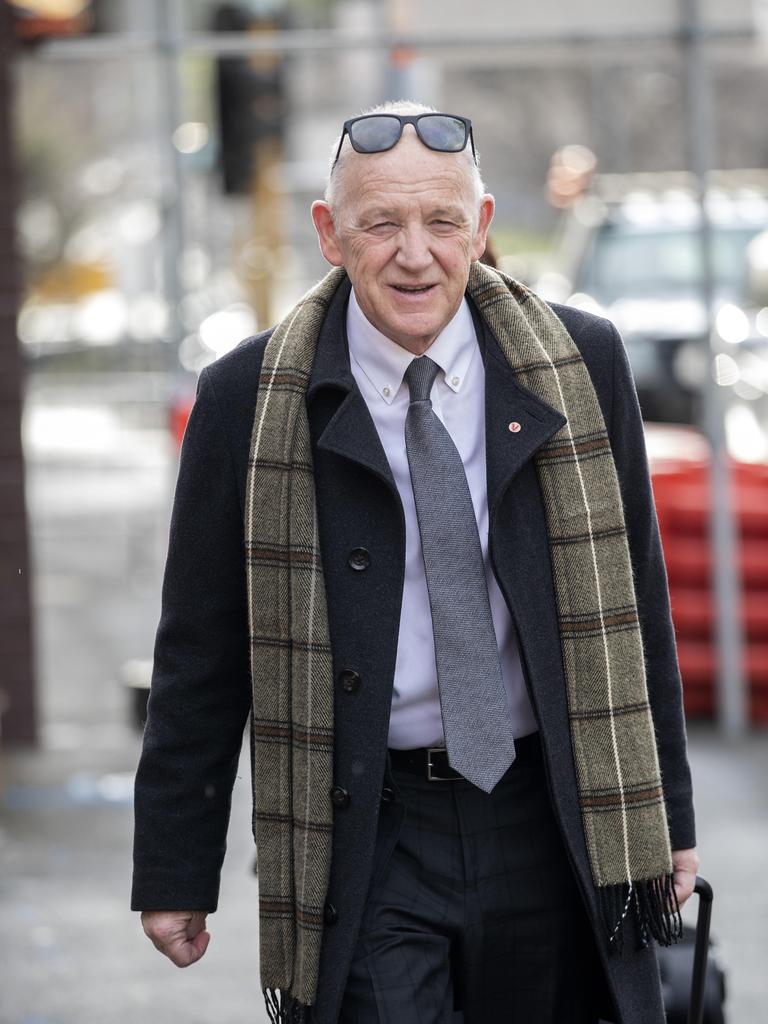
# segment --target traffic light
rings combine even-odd
[[[245,194],[252,190],[257,146],[270,142],[280,143],[283,137],[286,105],[283,58],[276,54],[269,53],[243,57],[218,57],[217,62],[217,89],[220,144],[219,162],[225,194]],[[282,27],[277,19],[255,15],[241,4],[226,3],[219,6],[214,17],[214,30],[231,32],[242,31],[263,34],[277,31]]]

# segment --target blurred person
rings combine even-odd
[[[613,324],[582,311],[547,304],[521,285],[480,263],[495,205],[481,180],[470,122],[401,102],[348,121],[337,141],[325,198],[311,207],[320,247],[332,270],[277,327],[247,340],[202,372],[181,455],[142,757],[137,775],[133,905],[154,945],[180,967],[196,962],[207,949],[206,916],[216,910],[233,783],[244,729],[250,713],[255,835],[258,851],[261,981],[272,1021],[442,1023],[459,1007],[466,1022],[663,1024],[664,1016],[653,941],[667,944],[680,935],[679,908],[692,892],[698,863],[678,664],[638,403],[623,345]]]

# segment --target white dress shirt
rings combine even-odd
[[[405,445],[404,426],[410,399],[404,373],[414,356],[378,331],[364,316],[352,290],[347,312],[347,328],[352,372],[369,409],[387,457],[402,501],[406,530],[405,574],[389,731],[389,746],[400,749],[444,745],[440,707],[432,624],[419,529]],[[471,313],[466,300],[426,353],[440,368],[431,395],[434,410],[449,432],[462,458],[479,532],[494,627],[499,648],[504,685],[515,724],[515,737],[528,735],[538,728],[525,686],[514,624],[491,568],[488,553],[489,518],[487,496],[485,429],[485,372]]]

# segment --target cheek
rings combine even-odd
[[[349,245],[348,250],[347,268],[362,274],[369,275],[373,274],[387,263],[388,256],[383,246],[373,245],[369,242],[360,241]],[[371,285],[374,281],[368,280],[365,284]]]
[[[443,265],[452,275],[468,272],[469,264],[473,256],[473,239],[466,234],[446,241],[437,247],[438,257]]]
[[[450,253],[446,253],[443,265],[446,274],[455,285],[463,291],[468,280],[470,263],[474,256],[472,251],[471,240],[462,240],[462,245],[453,247]]]

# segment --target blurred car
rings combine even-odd
[[[701,291],[702,263],[700,212],[693,177],[684,173],[596,175],[584,192],[571,203],[563,215],[557,266],[541,276],[535,288],[545,297],[609,317],[622,333],[634,374],[644,417],[652,421],[690,423],[700,422],[702,394],[710,361],[706,313]],[[714,172],[706,202],[711,231],[713,294],[716,329],[736,364],[747,362],[747,377],[755,376],[749,360],[768,360],[768,290],[760,263],[768,246],[768,173],[759,171]],[[758,390],[768,385],[765,375],[757,381]],[[733,384],[741,377],[735,371]]]

